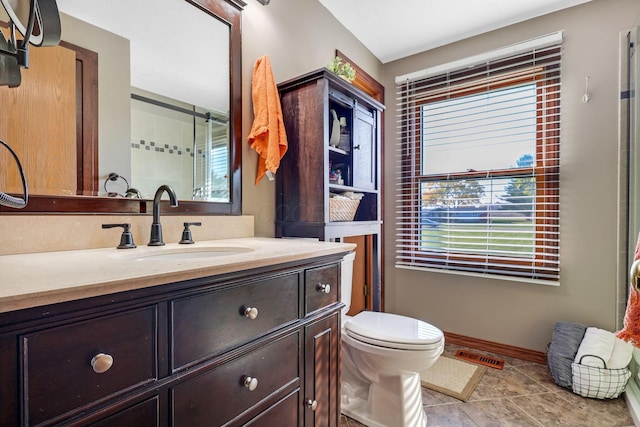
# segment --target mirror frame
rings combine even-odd
[[[164,213],[169,215],[192,214],[225,215],[241,215],[242,119],[242,86],[241,13],[246,4],[243,0],[184,0],[186,1],[229,27],[229,71],[230,93],[230,189],[231,201],[227,203],[184,200],[179,200],[179,206]],[[77,195],[73,196],[29,195],[28,205],[21,210],[0,206],[0,215],[21,213],[40,214],[146,214],[152,211],[153,199],[132,199]],[[99,151],[97,138],[90,142],[84,141],[82,152],[77,153],[79,157],[93,156]]]

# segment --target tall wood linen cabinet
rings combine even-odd
[[[370,287],[374,311],[380,309],[381,184],[380,171],[380,122],[383,105],[339,76],[323,68],[284,82],[278,85],[289,146],[276,175],[276,237],[302,237],[338,241],[351,236],[371,236],[371,241],[366,268],[372,272]],[[356,199],[346,199],[347,195]]]

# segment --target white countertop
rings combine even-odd
[[[240,238],[197,242],[192,245],[167,244],[159,247],[139,246],[134,249],[98,249],[52,252],[0,256],[0,312],[4,312],[136,289],[163,284],[233,272],[354,250],[355,244],[323,242],[307,239]],[[218,256],[185,259],[152,259],[143,257],[160,253],[191,252],[226,249],[242,251]]]

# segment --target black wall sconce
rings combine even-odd
[[[272,0],[256,0],[264,6],[267,6],[270,2]]]

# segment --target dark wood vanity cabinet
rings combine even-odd
[[[339,421],[340,269],[341,254],[313,259],[64,303],[0,314],[0,426],[189,426],[337,426]]]

